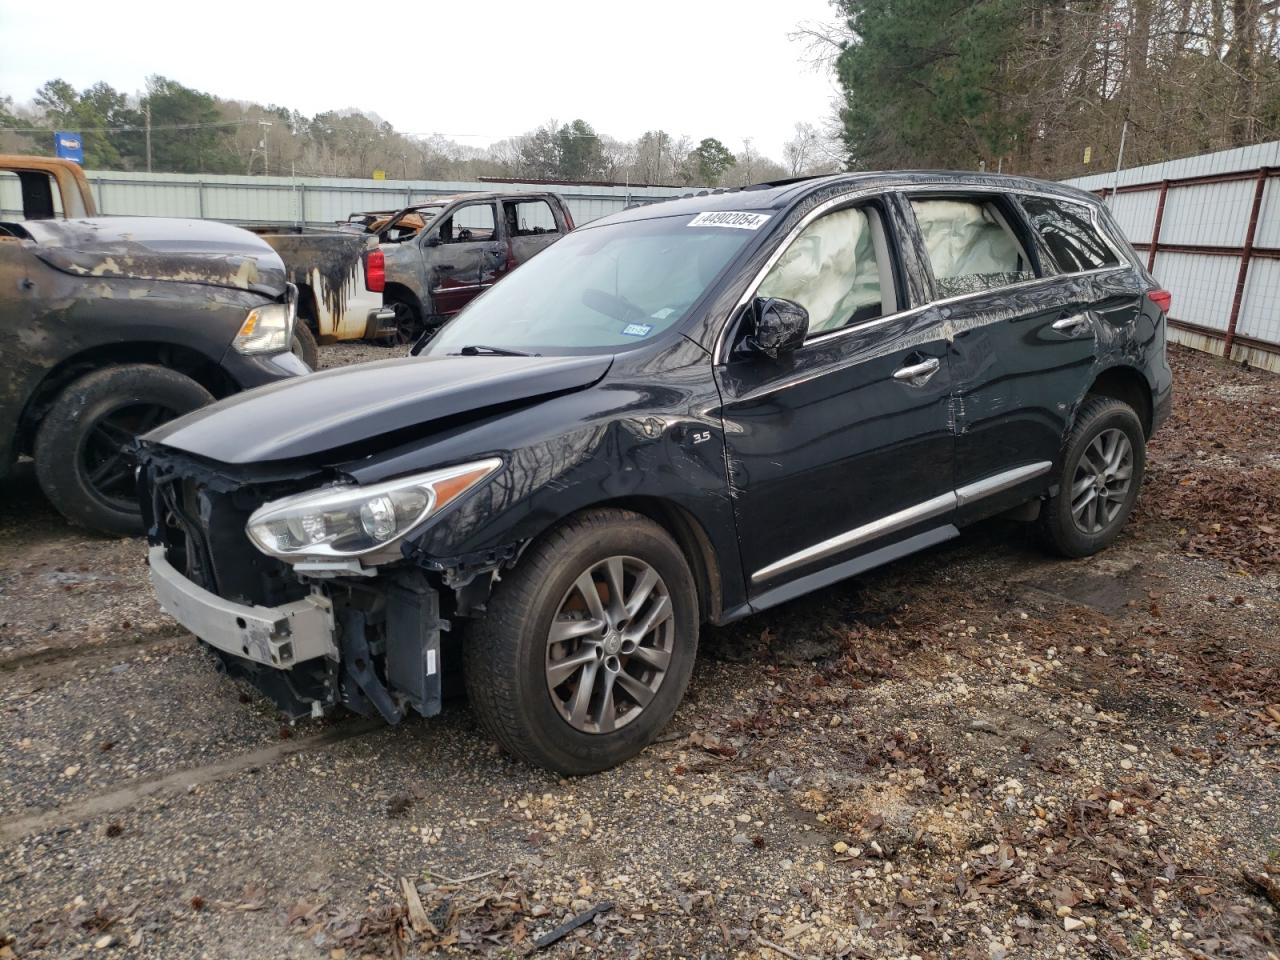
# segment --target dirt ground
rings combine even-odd
[[[721,630],[707,629],[689,696],[664,739],[618,770],[570,782],[505,759],[477,730],[464,702],[449,703],[441,717],[390,728],[353,718],[285,726],[255,695],[221,675],[150,599],[140,542],[101,539],[68,527],[41,499],[27,468],[0,489],[0,958],[106,956],[171,958],[521,956],[562,922],[598,906],[600,912],[542,955],[819,958],[1280,957],[1280,379],[1177,349],[1177,413],[1154,441],[1138,514],[1113,549],[1084,562],[1047,558],[1023,525],[989,522],[947,545]],[[326,364],[388,356],[381,348],[322,347]]]

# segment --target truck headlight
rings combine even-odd
[[[249,312],[233,342],[234,348],[242,354],[279,353],[289,349],[294,317],[289,304],[272,303],[255,308]]]
[[[503,462],[498,457],[409,476],[370,486],[342,485],[266,503],[251,515],[245,528],[250,539],[263,552],[291,562],[317,558],[354,558],[377,552],[400,539],[496,472]]]

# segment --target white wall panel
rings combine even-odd
[[[1239,317],[1237,321],[1237,334],[1280,344],[1280,260],[1268,258],[1255,258],[1251,260]]]
[[[1121,229],[1132,243],[1145,243],[1149,241],[1152,234],[1158,199],[1158,193],[1143,191],[1116,195],[1111,206],[1111,211]]]
[[[1239,246],[1243,244],[1255,188],[1253,180],[1200,185],[1174,186],[1168,191],[1160,239],[1160,243],[1226,246]]]
[[[1158,250],[1153,272],[1159,282],[1173,294],[1172,317],[1226,332],[1238,269],[1238,261],[1235,257],[1179,253]]]

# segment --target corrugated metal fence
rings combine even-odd
[[[1118,174],[1103,174],[1067,181],[1106,198],[1117,221],[1135,247],[1146,256],[1149,269],[1173,295],[1170,338],[1193,347],[1280,372],[1280,141],[1123,170]]]
[[[506,190],[559,193],[565,200],[579,225],[638,203],[650,203],[683,194],[698,188],[476,182],[456,181],[381,181],[335,178],[300,178],[87,171],[100,212],[105,214],[208,218],[241,223],[283,223],[323,225],[346,219],[351,212],[397,208],[457,192]],[[22,209],[17,182],[0,178],[0,212]]]

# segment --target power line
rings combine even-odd
[[[257,123],[257,120],[245,119],[241,120],[155,126],[150,127],[151,131],[186,130],[235,126]],[[74,131],[82,134],[91,133],[145,132],[148,128],[145,123],[141,125],[129,125],[89,128],[81,127]],[[55,133],[60,131],[55,128],[6,128],[0,127],[0,131],[23,134]]]

